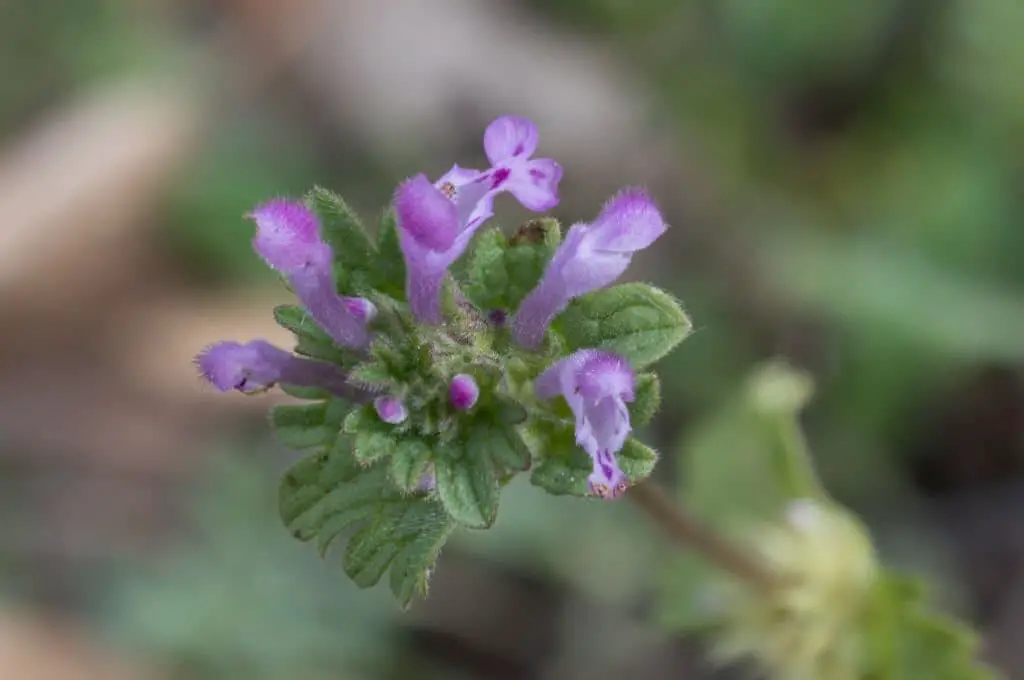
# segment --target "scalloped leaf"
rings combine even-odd
[[[316,541],[323,555],[343,531],[354,529],[342,557],[344,571],[360,588],[374,587],[390,569],[389,583],[393,594],[403,608],[407,608],[416,595],[426,597],[430,574],[441,550],[456,525],[438,502],[422,494],[407,495],[389,482],[387,465],[379,464],[364,468],[349,455],[325,452],[304,458],[285,474],[279,490],[279,508],[282,519],[292,534],[301,541]]]
[[[662,290],[643,283],[626,283],[599,290],[577,298],[556,319],[556,326],[572,351],[589,348],[602,349],[618,353],[627,358],[634,369],[641,369],[661,359],[689,335],[692,329],[692,323],[676,299]]]
[[[405,300],[405,289],[406,265],[399,238],[396,214],[392,208],[388,208],[380,218],[377,236],[377,252],[376,263],[371,273],[371,282],[377,290],[390,296],[397,300]]]
[[[333,444],[341,428],[345,412],[348,407],[345,401],[338,398],[307,404],[288,404],[275,406],[271,411],[270,421],[278,440],[287,447],[297,449],[304,449]]]
[[[644,373],[637,376],[634,402],[627,404],[630,416],[630,425],[635,428],[647,425],[652,420],[659,410],[661,402],[661,387],[659,377],[654,373]]]
[[[489,455],[463,455],[456,457],[447,451],[435,457],[434,466],[437,495],[445,509],[457,522],[468,527],[481,529],[491,526],[496,519],[500,495],[500,488],[497,468]]]
[[[561,230],[558,221],[553,218],[537,218],[529,221],[520,226],[511,237],[506,238],[500,229],[492,228],[479,235],[467,265],[463,290],[467,297],[482,309],[495,309],[514,310],[525,296],[538,284],[547,266],[561,242]]]
[[[339,292],[345,295],[358,295],[372,289],[372,275],[373,265],[376,261],[376,250],[358,216],[339,195],[318,185],[307,196],[307,203],[319,218],[321,238],[331,247],[334,259],[336,284]]]

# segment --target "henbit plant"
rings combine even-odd
[[[749,658],[775,677],[788,679],[983,678],[990,672],[974,662],[970,631],[925,612],[917,582],[887,573],[877,562],[868,533],[851,515],[828,498],[816,480],[795,419],[807,391],[801,376],[776,364],[756,384],[757,421],[784,435],[763,482],[774,502],[745,517],[746,534],[697,520],[647,479],[659,456],[632,435],[634,427],[650,422],[660,406],[660,382],[649,368],[688,336],[692,325],[677,300],[645,283],[615,284],[636,252],[651,245],[668,228],[652,198],[641,189],[627,189],[610,198],[592,223],[576,223],[564,235],[557,220],[541,216],[520,226],[510,238],[494,227],[476,236],[493,212],[494,198],[507,191],[531,212],[555,207],[563,168],[550,158],[534,158],[539,135],[530,120],[506,115],[488,125],[483,144],[491,167],[481,171],[454,166],[435,182],[420,174],[400,184],[373,240],[341,197],[317,187],[302,200],[273,199],[252,210],[255,251],[282,276],[301,304],[275,308],[275,319],[297,337],[293,353],[259,340],[215,343],[196,357],[201,374],[218,389],[254,393],[276,386],[307,403],[276,406],[270,420],[283,444],[310,452],[283,477],[279,511],[291,534],[325,552],[345,532],[344,571],[359,587],[371,587],[386,575],[401,607],[427,592],[430,575],[447,538],[458,528],[487,529],[497,518],[502,488],[522,472],[547,493],[606,499],[630,498],[675,541],[717,569],[680,585],[679,574],[694,572],[683,563],[668,576],[664,604],[668,626],[688,630],[696,623],[714,634],[716,653],[723,659]],[[728,481],[697,476],[692,496],[729,498]],[[710,597],[714,605],[695,612],[692,604]]]

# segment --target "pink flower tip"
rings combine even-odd
[[[464,410],[472,408],[478,400],[479,396],[479,388],[477,382],[471,375],[465,374],[459,374],[454,377],[450,384],[450,399],[453,406],[459,410]]]
[[[329,266],[332,258],[330,248],[320,238],[317,215],[302,202],[277,197],[257,206],[246,216],[255,222],[257,229],[253,241],[254,250],[273,268],[287,275],[297,273],[303,270]]]

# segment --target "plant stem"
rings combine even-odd
[[[824,493],[814,471],[806,440],[798,422],[796,414],[783,414],[776,417],[773,426],[778,438],[776,459],[780,467],[779,473],[788,493],[797,498],[822,498]]]
[[[780,584],[778,577],[770,571],[765,566],[714,530],[698,520],[673,501],[662,487],[649,480],[629,489],[627,495],[677,546],[694,550],[715,566],[756,588],[763,591],[772,590]]]

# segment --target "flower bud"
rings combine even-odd
[[[373,403],[378,416],[385,422],[391,424],[398,424],[404,422],[408,416],[408,412],[404,404],[399,398],[391,396],[382,396],[375,399]]]
[[[477,402],[479,395],[479,388],[474,378],[467,374],[459,374],[452,379],[449,392],[452,405],[459,410],[466,410],[472,408]]]

